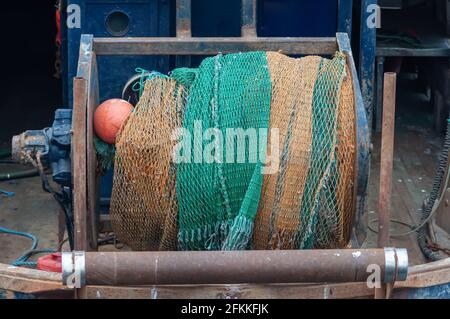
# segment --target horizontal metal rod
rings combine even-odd
[[[225,284],[288,283],[355,282],[364,282],[375,270],[379,270],[379,281],[406,280],[408,264],[406,250],[402,249],[385,248],[387,249],[335,250],[311,250],[225,251],[153,252],[78,252],[63,254],[63,281],[65,284],[68,278],[79,277],[76,281],[84,285],[116,285],[120,286],[198,284]]]
[[[263,50],[264,51],[279,51],[285,54],[312,55],[333,55],[338,49],[335,37],[319,38],[291,38],[287,37],[279,38],[266,37],[262,38],[241,38],[237,37],[233,38],[194,38],[155,37],[151,38],[93,38],[94,50],[97,55],[212,55],[220,53],[227,53]]]

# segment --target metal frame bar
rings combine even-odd
[[[75,288],[81,288],[87,285],[109,285],[126,286],[149,285],[169,285],[234,284],[298,283],[341,282],[366,282],[373,272],[369,267],[378,266],[380,282],[389,283],[406,280],[408,269],[408,258],[406,249],[384,248],[386,249],[367,249],[357,250],[353,249],[327,250],[265,250],[243,251],[135,252],[65,252],[62,257],[62,282],[70,284],[75,283]]]
[[[375,62],[376,38],[376,28],[369,26],[368,22],[371,12],[368,10],[369,6],[377,4],[377,0],[362,0],[361,3],[360,42],[360,54],[359,73],[360,77],[362,94],[368,117],[368,123],[370,127],[372,126],[373,112],[373,88],[374,84]]]
[[[369,143],[369,130],[367,124],[366,114],[357,75],[349,39],[347,33],[337,33],[336,38],[203,38],[95,38],[91,35],[82,35],[80,49],[80,56],[78,70],[78,77],[83,78],[87,81],[87,93],[74,97],[80,105],[91,105],[92,102],[85,101],[80,104],[79,100],[95,95],[91,91],[98,90],[98,77],[94,66],[97,55],[195,55],[226,53],[240,51],[264,50],[269,51],[279,51],[285,54],[294,54],[305,55],[309,54],[332,55],[338,50],[346,54],[353,80],[357,120],[356,125],[357,147],[356,152],[357,156],[355,165],[356,169],[355,180],[355,207],[363,207],[366,194],[368,175]],[[74,214],[76,219],[84,221],[86,225],[96,225],[92,208],[87,216],[79,217],[85,213],[75,206]],[[91,178],[90,186],[85,186],[85,194],[90,194],[96,187]],[[87,140],[85,147],[86,151],[92,144],[90,137],[86,136]],[[91,176],[93,168],[84,160],[88,169],[87,176]],[[362,211],[358,211],[354,220],[359,223]],[[91,197],[89,206],[93,205]],[[86,123],[88,129],[91,123]],[[89,101],[95,101],[92,97]]]
[[[216,38],[212,37],[204,38],[172,38],[159,37],[157,38],[93,38],[94,51],[99,55],[211,55],[221,53],[225,54],[233,52],[257,50],[279,51],[285,54],[296,54],[303,55],[312,54],[333,55],[338,48],[335,38],[326,37],[318,38],[306,38],[302,37],[284,38],[261,37],[249,38]]]
[[[200,285],[159,285],[132,287],[86,285],[86,298],[98,299],[121,298],[156,299],[180,298],[198,299],[213,298],[240,299],[245,298],[249,299],[278,298],[287,299],[291,298],[300,299],[311,298],[315,299],[366,298],[374,298],[374,289],[368,287],[366,282],[361,283],[326,283],[320,284],[316,283],[310,284],[299,283],[295,284],[266,284]],[[62,284],[62,274],[43,271],[21,267],[13,267],[9,265],[0,263],[0,291],[7,298],[15,298],[17,292],[30,298],[73,298],[73,290]],[[396,281],[393,293],[393,298],[420,298],[439,295],[439,289],[448,296],[450,272],[450,257],[443,260],[409,267],[406,281]]]
[[[396,73],[385,73],[384,76],[383,116],[382,127],[380,175],[379,192],[378,215],[378,247],[384,247],[389,245],[390,237],[389,231],[390,227],[390,212],[392,181],[392,177],[394,150],[395,120],[396,92]]]
[[[361,238],[365,238],[367,230],[363,226],[364,205],[367,194],[367,189],[370,165],[369,166],[370,156],[370,129],[368,125],[367,116],[360,85],[358,79],[354,60],[349,39],[347,33],[337,33],[336,38],[340,49],[347,57],[347,63],[349,66],[352,76],[355,97],[356,119],[357,156],[355,166],[356,173],[355,176],[355,192],[356,204],[355,208],[356,212],[354,223],[355,228],[354,232],[356,239]]]
[[[98,76],[96,68],[96,57],[102,55],[211,55],[219,53],[241,52],[258,50],[269,51],[277,51],[290,55],[332,55],[338,50],[346,54],[353,81],[355,96],[355,105],[357,117],[356,133],[357,137],[355,191],[355,204],[364,199],[367,183],[367,161],[369,154],[368,130],[366,115],[348,35],[344,33],[338,33],[335,38],[260,38],[256,36],[256,0],[243,0],[242,11],[242,38],[193,38],[191,32],[190,0],[177,0],[177,38],[95,38],[91,35],[81,35],[80,54],[77,76],[86,83],[86,89],[75,93],[74,99],[76,108],[75,112],[85,116],[85,121],[77,124],[78,129],[74,133],[76,140],[85,142],[74,151],[74,162],[83,167],[84,179],[82,175],[74,186],[74,191],[79,197],[86,196],[84,205],[75,205],[74,212],[75,220],[80,221],[75,233],[78,241],[77,249],[82,250],[95,249],[89,242],[88,228],[97,227],[90,207],[94,206],[92,194],[96,192],[96,185],[91,176],[95,170],[95,165],[90,165],[92,161],[92,113],[98,98]],[[315,268],[310,264],[299,260],[295,262],[296,268],[291,264],[295,256],[303,256],[300,260],[309,260],[305,256],[323,256],[324,251],[253,252],[199,252],[201,256],[210,256],[217,253],[217,258],[208,258],[204,260],[229,260],[233,256],[238,256],[235,265],[270,254],[281,254],[285,257],[276,255],[291,266],[283,270],[289,275],[291,269],[299,269],[298,274],[303,273],[302,267]],[[310,279],[301,276],[296,279],[320,281],[323,277],[328,271],[315,272]],[[259,282],[280,281],[279,277],[269,278],[273,271],[265,274]],[[351,273],[348,262],[352,263],[352,258],[340,259],[346,265],[342,271]],[[140,256],[154,256],[155,253],[132,253],[133,264],[141,258],[134,258],[136,254]],[[178,260],[187,255],[180,252],[173,252],[171,256]],[[352,281],[358,277],[353,273],[350,277],[342,277],[338,280]],[[331,251],[335,254],[349,256],[350,251]],[[336,255],[329,255],[324,260],[336,259]],[[187,264],[193,266],[192,258],[188,258]],[[329,262],[324,262],[323,267],[329,269]],[[121,258],[128,255],[119,254],[113,258]],[[87,256],[101,256],[96,254],[87,253]],[[87,268],[91,265],[88,258]],[[134,271],[138,275],[144,272]],[[353,251],[359,256],[360,252]],[[136,265],[143,265],[138,261]],[[280,282],[286,282],[286,278]]]

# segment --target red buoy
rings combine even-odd
[[[120,99],[109,99],[100,104],[97,108],[94,114],[94,129],[97,136],[105,142],[109,144],[115,144],[116,136],[122,126],[132,111],[133,107],[130,103],[124,100]]]

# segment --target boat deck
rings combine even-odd
[[[442,137],[437,137],[428,131],[412,127],[402,127],[396,130],[394,158],[394,167],[392,181],[391,212],[391,218],[410,225],[418,225],[420,222],[423,202],[429,193],[432,186]],[[374,149],[372,155],[371,172],[368,190],[369,194],[366,213],[369,221],[377,219],[379,185],[380,155],[380,134],[376,134],[373,139]],[[424,264],[426,261],[417,243],[417,234],[413,233],[405,236],[394,236],[398,234],[408,232],[411,228],[398,223],[391,223],[391,246],[407,248],[409,256],[410,265]],[[366,241],[363,246],[370,247],[376,247],[377,235],[369,229]],[[376,230],[377,224],[374,220],[371,224]]]

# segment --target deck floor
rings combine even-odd
[[[418,225],[420,222],[423,202],[429,193],[432,186],[442,137],[437,137],[428,131],[414,127],[403,126],[396,130],[392,183],[391,208],[391,218],[412,225]],[[380,154],[380,134],[374,134],[373,139],[374,148],[372,155],[371,170],[368,189],[369,193],[367,207],[368,220],[377,220],[379,186]],[[417,234],[413,233],[405,236],[391,236],[391,246],[401,248],[407,248],[411,265],[422,264],[425,260],[417,243]],[[391,223],[391,234],[407,233],[410,229],[406,226],[396,223]],[[377,235],[369,229],[364,247],[376,247]],[[376,228],[376,221],[371,224]]]

